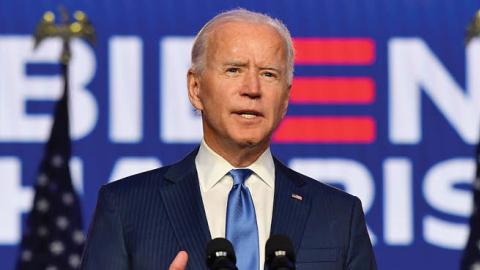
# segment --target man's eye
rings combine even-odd
[[[263,75],[264,77],[275,78],[276,76],[277,75],[271,72],[264,72]]]
[[[226,72],[229,73],[237,73],[241,70],[240,69],[235,67],[230,67],[232,68],[227,68]]]

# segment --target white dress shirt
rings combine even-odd
[[[233,185],[233,180],[231,176],[226,174],[231,170],[236,168],[215,152],[202,140],[198,153],[195,159],[195,163],[198,175],[202,199],[205,210],[209,228],[212,239],[219,237],[225,238],[226,222],[228,195]],[[254,205],[258,229],[259,240],[260,270],[263,270],[265,255],[265,244],[270,234],[273,207],[275,175],[275,169],[272,156],[269,147],[254,163],[247,167],[253,171],[252,175],[246,180],[245,184],[248,188],[251,194]]]

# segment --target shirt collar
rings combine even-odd
[[[230,170],[235,169],[230,163],[211,149],[204,140],[202,140],[195,161],[200,183],[200,188],[204,192],[210,189],[222,179]],[[275,169],[273,159],[269,148],[268,147],[257,160],[246,168],[250,169],[265,183],[273,189],[275,176]]]

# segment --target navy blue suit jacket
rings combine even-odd
[[[179,163],[132,176],[106,185],[101,188],[93,220],[90,227],[82,262],[81,270],[166,270],[173,259],[180,250],[186,250],[189,255],[188,269],[206,269],[204,250],[207,243],[211,238],[201,197],[195,163],[196,150]],[[297,255],[297,270],[335,269],[376,269],[376,264],[359,199],[348,194],[293,171],[275,159],[275,191],[271,234],[286,234],[293,242]],[[302,200],[292,198],[292,194],[301,195]]]

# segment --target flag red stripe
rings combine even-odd
[[[373,80],[369,78],[353,78],[331,77],[310,78],[301,77],[293,79],[290,101],[291,103],[304,104],[370,104],[374,102],[375,96],[375,84]]]
[[[295,59],[295,63],[299,65],[369,65],[374,63],[375,59],[375,43],[372,39],[366,38],[294,38],[294,45],[296,52]]]
[[[359,143],[364,144],[373,143],[376,138],[376,125],[375,120],[371,117],[359,117],[351,116],[345,117],[341,116],[315,117],[289,117],[285,118],[276,131],[273,136],[273,142],[278,143]]]

